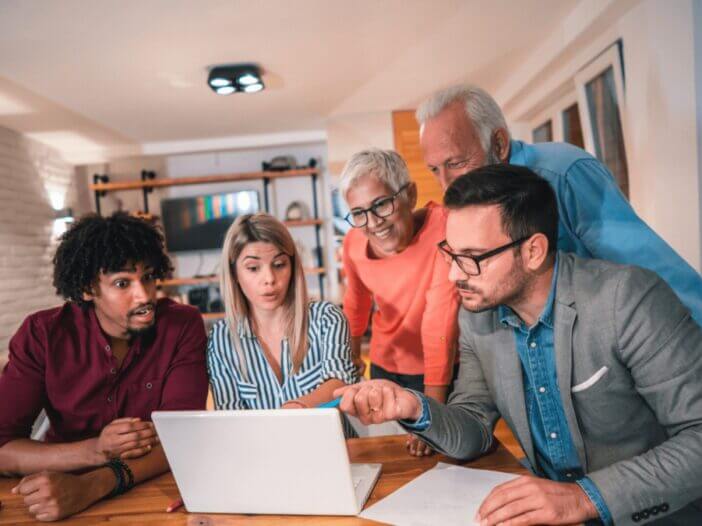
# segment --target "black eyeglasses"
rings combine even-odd
[[[454,261],[458,266],[466,275],[473,276],[477,276],[481,274],[480,266],[480,262],[488,258],[496,255],[519,245],[532,236],[526,236],[519,239],[477,256],[463,254],[459,254],[451,252],[446,240],[441,241],[437,246],[449,265]]]
[[[365,226],[368,222],[368,212],[370,212],[378,218],[382,218],[390,216],[395,210],[395,201],[398,195],[408,187],[410,182],[401,187],[398,191],[390,196],[381,198],[374,202],[369,208],[363,209],[358,208],[353,210],[346,215],[344,219],[354,228],[360,228]]]

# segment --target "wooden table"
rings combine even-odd
[[[377,523],[356,517],[284,516],[252,515],[188,514],[183,507],[177,512],[166,514],[165,509],[169,503],[180,496],[171,473],[167,473],[150,481],[138,485],[128,493],[113,499],[97,503],[83,512],[61,521],[61,525],[82,525],[108,523],[118,525],[188,525],[193,526],[263,524],[269,525],[290,524],[325,525],[329,524],[356,525]],[[370,505],[385,497],[433,466],[439,461],[455,464],[462,464],[474,468],[496,470],[518,474],[528,473],[500,443],[492,453],[469,463],[461,463],[436,454],[429,457],[417,458],[409,456],[405,448],[405,436],[352,439],[347,442],[351,461],[358,463],[383,463],[381,475],[366,505]],[[16,484],[17,479],[0,478],[0,500],[2,504],[0,511],[0,525],[33,523],[20,497],[11,494],[10,489]]]

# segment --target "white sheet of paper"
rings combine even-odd
[[[518,475],[485,470],[472,469],[439,462],[434,468],[424,473],[407,484],[361,513],[359,517],[399,526],[458,526],[475,524],[473,518],[483,500],[495,486],[512,479]]]

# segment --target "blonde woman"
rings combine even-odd
[[[210,333],[207,350],[207,364],[216,409],[245,409],[302,408],[313,407],[331,400],[334,389],[357,382],[356,370],[351,360],[348,325],[343,313],[330,302],[309,302],[303,270],[293,239],[283,224],[268,214],[259,213],[239,217],[227,231],[222,252],[220,284],[227,317],[215,324]]]

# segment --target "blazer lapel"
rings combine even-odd
[[[571,390],[572,386],[573,336],[574,328],[577,317],[577,312],[574,307],[575,302],[574,298],[572,278],[573,274],[573,258],[568,258],[562,252],[559,257],[559,264],[556,293],[556,300],[554,306],[554,349],[556,361],[557,377],[561,400],[573,443],[576,449],[583,471],[587,474],[587,460],[582,436],[577,421],[573,405]]]

